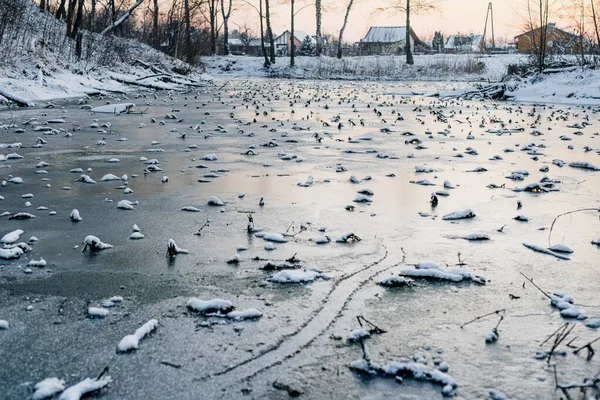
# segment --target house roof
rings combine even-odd
[[[307,32],[303,31],[299,31],[295,30],[294,32],[294,36],[301,42],[303,42],[307,36],[310,36],[311,40],[314,40],[313,35],[309,35]]]
[[[311,41],[316,44],[316,39],[315,35],[309,34],[308,33],[304,31],[294,30],[294,35],[295,37],[298,41],[303,42],[307,36],[310,37]],[[276,38],[276,40],[280,38],[291,31],[287,30],[280,35]]]
[[[550,35],[554,33],[554,31],[559,31],[567,34],[573,37],[577,36],[577,35],[573,33],[557,27],[555,23],[549,23],[547,24],[548,30],[548,32]],[[540,29],[542,29],[539,27],[534,29],[533,29],[516,36],[515,35],[515,40],[519,38],[520,37],[531,34],[531,33]]]
[[[365,37],[360,42],[367,43],[393,43],[397,42],[404,41],[406,37],[406,26],[401,26],[403,27],[397,26],[399,27],[371,27]]]
[[[364,38],[360,40],[360,43],[392,43],[403,42],[406,37],[406,26],[389,26],[387,27],[371,27]],[[411,26],[410,30],[410,34],[415,43],[420,44],[424,44],[415,33]]]

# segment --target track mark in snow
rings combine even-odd
[[[355,294],[366,284],[378,275],[394,267],[401,265],[405,260],[405,255],[402,249],[402,261],[378,270],[365,277],[359,275],[383,263],[389,255],[387,248],[383,244],[384,255],[378,260],[343,276],[335,281],[328,293],[323,299],[319,308],[313,312],[311,316],[293,332],[283,336],[274,344],[257,355],[223,370],[198,379],[202,381],[215,378],[243,368],[242,372],[238,374],[244,380],[248,380],[259,374],[292,358],[311,345],[314,341],[325,333],[339,318]],[[337,297],[337,292],[343,292]]]

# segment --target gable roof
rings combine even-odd
[[[303,42],[307,36],[310,37],[311,41],[312,42],[316,44],[316,36],[314,35],[308,34],[308,33],[304,31],[294,30],[294,35],[296,39],[300,42]],[[280,38],[291,31],[287,30],[280,35],[274,40],[276,40]]]
[[[361,42],[366,43],[393,43],[405,40],[406,34],[406,27],[370,27],[368,32]]]
[[[551,35],[556,31],[562,32],[572,37],[576,37],[577,35],[573,33],[557,27],[555,23],[549,23],[546,25],[548,32],[548,34]],[[539,28],[536,28],[515,36],[515,39],[526,35],[530,35],[533,32],[542,29],[542,27],[537,27]]]
[[[406,26],[389,26],[385,27],[371,27],[364,38],[360,40],[360,43],[394,43],[401,42],[405,41],[406,35]],[[410,28],[410,34],[413,40],[417,43],[422,43],[420,39],[417,36],[412,28]]]
[[[313,38],[314,40],[313,35],[310,35],[307,33],[308,32],[295,30],[294,32],[294,36],[301,42],[302,42],[307,38],[305,37],[310,36],[312,42]],[[316,40],[315,41],[316,43]]]

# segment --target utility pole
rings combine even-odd
[[[492,50],[495,49],[495,39],[494,28],[493,7],[492,2],[489,2],[487,11],[483,36],[481,50],[482,53],[486,52],[486,36],[488,24],[488,22],[491,18],[492,43]]]

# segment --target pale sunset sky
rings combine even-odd
[[[441,0],[437,9],[423,15],[413,15],[411,24],[417,35],[424,40],[431,40],[435,31],[440,30],[446,35],[461,33],[483,34],[489,0]],[[371,0],[355,0],[344,37],[346,41],[357,41],[364,37],[370,26],[405,26],[405,15],[386,12],[378,14],[373,12],[382,2]],[[496,38],[505,38],[512,41],[515,36],[523,31],[524,19],[518,9],[523,9],[524,0],[493,0],[494,24]],[[348,0],[322,0],[322,6],[328,10],[323,13],[323,33],[329,33],[337,36],[342,23]],[[257,35],[258,14],[248,6],[233,13],[231,29],[235,29],[236,25],[249,27]],[[276,6],[272,12],[273,30],[278,35],[290,27],[289,0],[282,5]],[[315,23],[314,6],[310,5],[297,13],[295,29],[315,34]],[[300,10],[304,5],[314,3],[314,0],[296,1],[296,9]]]

